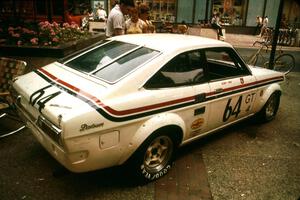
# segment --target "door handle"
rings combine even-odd
[[[204,102],[206,98],[206,94],[204,93],[202,93],[195,96],[195,101],[196,103],[203,102]]]
[[[215,88],[215,93],[220,93],[224,91],[223,88],[217,88],[216,90]]]

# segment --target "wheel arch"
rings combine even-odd
[[[129,145],[130,148],[126,149],[126,152],[124,152],[119,162],[119,165],[123,163],[127,160],[134,155],[134,154],[145,141],[153,135],[156,134],[160,133],[167,130],[167,131],[173,140],[175,144],[175,145],[180,146],[179,145],[182,141],[183,140],[186,128],[184,120],[178,115],[174,113],[163,113],[154,116],[146,121],[142,124],[134,135]]]
[[[261,94],[260,100],[259,107],[258,111],[262,110],[268,100],[273,93],[277,93],[280,97],[282,93],[282,90],[279,84],[275,83],[277,84],[274,84],[270,85],[267,89],[263,90],[262,89],[260,96]]]

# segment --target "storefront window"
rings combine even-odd
[[[151,10],[150,16],[151,20],[158,21],[168,21],[173,22],[175,21],[176,11],[175,7],[176,3],[176,0],[144,0],[143,2],[149,5],[149,6]]]
[[[243,19],[245,18],[245,14],[244,9],[245,11],[246,0],[213,0],[213,10],[212,15],[218,13],[220,13],[221,19],[224,25],[235,25],[239,26],[243,25]]]

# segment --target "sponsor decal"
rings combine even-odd
[[[196,129],[200,128],[204,123],[204,118],[200,118],[196,119],[196,120],[192,122],[191,127],[191,129],[195,130]]]
[[[72,109],[72,107],[64,105],[56,104],[50,104],[51,107],[55,107],[68,109]]]
[[[95,128],[102,127],[103,127],[104,123],[94,124],[94,123],[89,125],[87,124],[82,124],[80,127],[80,131],[79,129],[80,132]]]
[[[241,78],[240,79],[241,84],[244,84],[244,80],[245,79]]]

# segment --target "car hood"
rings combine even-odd
[[[284,77],[284,73],[279,72],[272,70],[260,67],[254,66],[249,66],[252,73],[256,78],[258,82],[260,80],[270,79],[274,79],[281,78],[283,81]]]
[[[76,121],[79,117],[84,119],[84,115],[88,115],[96,121],[100,116],[96,108],[97,104],[101,104],[101,96],[106,93],[107,87],[91,80],[86,75],[71,71],[59,63],[56,62],[19,77],[14,81],[13,86],[15,91],[21,98],[21,105],[32,118],[37,119],[41,114],[57,126],[60,126],[60,123],[68,122],[77,123]],[[89,119],[87,119],[87,125]]]

